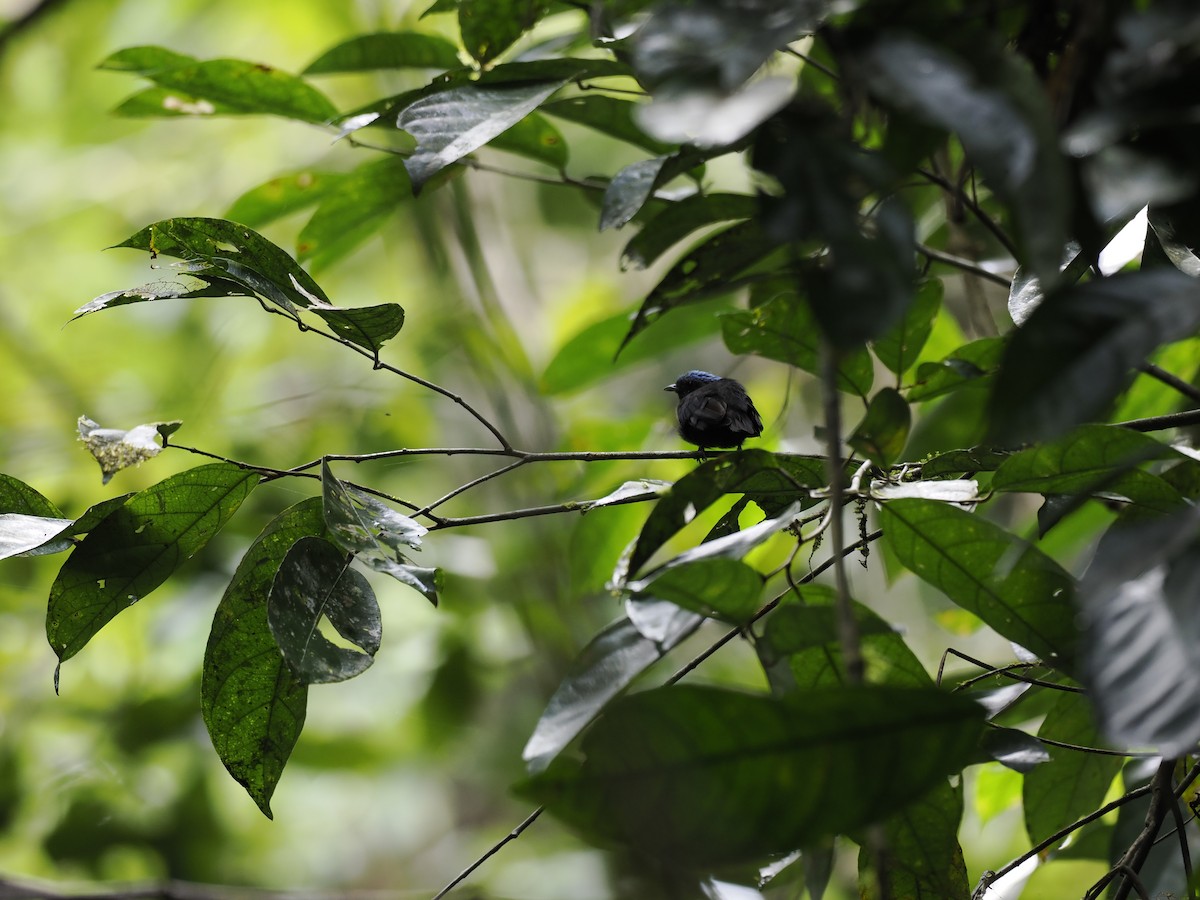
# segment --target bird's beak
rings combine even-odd
[[[677,389],[675,384],[670,384],[664,388],[664,391],[673,392]]]

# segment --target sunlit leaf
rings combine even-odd
[[[200,550],[234,513],[259,480],[258,474],[227,463],[215,463],[180,472],[138,493],[94,528],[68,557],[51,588],[46,624],[47,639],[62,663],[78,653],[97,632],[122,610],[136,603],[162,584],[180,564]]]
[[[583,739],[584,762],[560,757],[519,789],[544,804],[558,817],[589,836],[624,843],[673,864],[706,866],[761,860],[829,835],[859,828],[920,797],[965,763],[977,742],[984,712],[974,702],[936,690],[863,687],[804,692],[784,698],[751,695],[718,688],[673,685],[623,698],[610,705]],[[880,747],[888,747],[889,766],[873,766]]]
[[[247,549],[217,608],[204,657],[201,687],[202,713],[215,750],[234,779],[244,786],[261,811],[271,819],[270,801],[287,760],[304,725],[308,687],[288,668],[269,628],[267,603],[272,582],[290,547],[303,537],[324,535],[325,529],[321,498],[306,499],[277,515]]]
[[[0,512],[47,518],[63,518],[63,514],[52,502],[31,486],[16,478],[5,474],[0,474]]]
[[[319,537],[303,537],[287,551],[271,586],[268,602],[268,624],[284,659],[302,681],[309,684],[342,681],[359,674],[371,665],[380,643],[381,627],[379,608],[373,591],[364,577],[349,567],[349,557],[336,546]],[[359,649],[338,646],[320,633],[319,626],[323,619],[328,621],[341,637]]]

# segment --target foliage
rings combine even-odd
[[[1148,850],[1199,773],[1200,703],[1195,626],[1200,468],[1187,429],[1199,422],[1195,359],[1175,373],[1160,369],[1200,328],[1200,196],[1193,117],[1200,13],[1174,3],[1081,4],[762,0],[566,5],[461,1],[428,10],[458,20],[459,45],[430,29],[360,35],[323,50],[299,76],[240,59],[201,59],[151,45],[117,51],[101,68],[148,81],[116,113],[139,118],[272,115],[324,130],[368,157],[349,171],[305,169],[248,189],[222,218],[182,215],[150,223],[117,245],[155,260],[155,281],[105,293],[77,309],[76,318],[136,303],[238,297],[459,408],[477,442],[392,449],[268,465],[173,443],[178,422],[102,430],[104,477],[163,448],[217,458],[69,517],[33,487],[7,475],[0,480],[0,551],[5,558],[69,552],[49,593],[45,634],[62,667],[115,617],[163,584],[266,484],[319,485],[321,492],[259,521],[217,608],[201,667],[199,706],[217,755],[265,815],[304,726],[309,687],[362,674],[381,650],[381,610],[368,572],[390,576],[434,605],[452,605],[454,583],[413,556],[458,528],[520,529],[532,517],[591,518],[612,507],[649,506],[630,542],[578,548],[625,610],[567,662],[523,753],[530,772],[517,788],[663,893],[698,894],[719,878],[786,892],[798,859],[813,897],[822,893],[831,855],[856,844],[865,896],[966,897],[977,878],[977,895],[1028,859],[1061,856],[1098,816],[1122,763],[1148,748],[1163,759],[1145,787],[1128,767],[1118,807],[1151,795],[1141,828],[1114,829],[1112,845],[1080,849],[1103,862],[1090,897],[1111,881],[1124,897],[1140,876],[1179,892],[1173,859]],[[493,149],[520,158],[504,175],[593,201],[598,229],[637,227],[619,261],[657,270],[639,304],[569,335],[544,372],[545,390],[567,395],[670,350],[719,335],[731,353],[763,357],[765,378],[821,393],[820,454],[800,454],[786,438],[704,460],[670,484],[652,467],[690,454],[581,446],[526,448],[487,403],[400,365],[409,313],[397,302],[340,306],[311,273],[345,260],[397,210],[419,217],[490,163]],[[934,678],[866,592],[852,599],[846,563],[882,538],[886,561],[917,575],[978,629],[1012,642],[975,677]],[[1030,849],[1002,867],[969,875],[957,834],[965,806],[960,775],[1003,763],[1020,774]],[[624,486],[584,501],[548,496],[519,509],[450,517],[441,506],[508,473],[565,462],[634,464]],[[457,457],[497,464],[439,494],[395,492],[345,479],[348,462]],[[314,81],[330,75],[409,69],[424,73],[413,87],[342,110]],[[739,635],[755,649],[761,690],[678,684]],[[626,146],[634,161],[595,177],[569,174],[571,128],[583,126]],[[677,674],[644,691],[633,683],[711,620],[728,629]],[[1113,274],[1099,260],[1111,237],[1145,206],[1150,224],[1138,266]],[[306,216],[292,254],[259,232],[299,212]],[[726,191],[710,173],[743,166],[754,191]],[[998,329],[987,292],[1000,284],[1014,325]],[[494,342],[474,357],[514,347],[493,319]],[[831,570],[836,589],[813,582]]]

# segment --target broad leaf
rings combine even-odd
[[[0,512],[47,518],[63,518],[62,512],[49,500],[34,488],[14,477],[0,473]]]
[[[24,555],[41,555],[41,553],[59,552],[69,548],[70,543],[66,541],[54,541],[56,537],[70,532],[73,521],[69,519],[40,517],[17,513],[0,513],[0,559]],[[43,548],[40,554],[36,552],[39,548]]]
[[[159,280],[128,289],[111,292],[98,296],[73,312],[72,320],[101,310],[129,304],[166,299],[187,299],[217,297],[248,296],[252,294],[248,288],[234,281],[212,276],[191,274],[185,268]]]
[[[961,387],[992,375],[999,369],[1005,344],[1001,338],[983,338],[961,346],[940,362],[919,364],[916,373],[916,381],[906,394],[910,402],[926,401],[951,392]]]
[[[1031,841],[1039,842],[1102,805],[1114,777],[1119,773],[1122,763],[1121,757],[1102,755],[1050,746],[1051,760],[1027,773],[1023,781],[1023,806],[1026,828]],[[1083,747],[1102,746],[1087,703],[1082,694],[1060,693],[1048,712],[1038,732],[1039,737]]]
[[[890,331],[874,341],[872,345],[876,355],[885,366],[897,375],[903,375],[914,365],[920,352],[932,331],[934,320],[940,310],[943,293],[942,281],[935,279],[926,279],[919,284],[911,305],[900,322]]]
[[[498,86],[475,84],[445,90],[420,99],[408,106],[399,115],[396,126],[412,135],[417,141],[417,149],[404,163],[412,182],[413,193],[418,193],[433,175],[483,146],[532,112],[554,93],[566,84],[566,79],[548,82],[533,82]]]
[[[603,95],[594,94],[550,102],[542,107],[542,112],[565,120],[589,127],[606,135],[642,148],[656,155],[664,155],[675,149],[675,145],[653,139],[636,124],[633,114],[641,104]]]
[[[269,180],[241,195],[225,213],[224,218],[252,228],[259,228],[289,214],[317,203],[338,190],[347,176],[343,173],[323,171],[314,169],[304,169]]]
[[[963,786],[943,782],[937,785],[919,801],[909,805],[883,823],[887,851],[885,876],[890,898],[966,898],[970,889],[967,868],[957,836],[963,815]],[[872,853],[859,851],[859,887],[862,900],[879,900],[879,875],[872,865]]]
[[[244,786],[261,811],[271,819],[270,800],[302,728],[306,716],[307,686],[286,665],[268,625],[268,598],[272,582],[290,547],[303,537],[324,535],[325,529],[321,499],[312,497],[289,508],[272,520],[246,551],[217,608],[204,657],[201,687],[202,714],[215,750],[234,779]]]
[[[681,240],[701,227],[727,221],[747,219],[755,214],[758,205],[751,195],[724,193],[698,193],[672,203],[644,225],[642,229],[623,249],[621,261],[622,267],[645,268],[657,261],[663,254]]]
[[[268,624],[285,660],[299,679],[308,684],[342,681],[358,675],[370,666],[379,647],[381,634],[380,612],[374,593],[364,577],[350,568],[350,558],[336,546],[319,537],[303,537],[288,550],[271,586],[268,602]],[[338,646],[320,633],[319,626],[324,619],[346,640],[360,650]]]
[[[470,0],[458,4],[458,21],[464,47],[479,63],[487,63],[504,51],[545,14],[547,5],[546,0]]]
[[[979,515],[969,513],[950,505],[919,499],[901,499],[881,505],[880,519],[889,545],[903,565],[947,595],[956,604],[977,616],[1000,634],[1054,665],[1070,670],[1076,649],[1075,611],[1071,601],[1073,582],[1069,574],[1045,554]]]
[[[759,861],[830,835],[862,827],[915,800],[963,766],[977,742],[983,718],[982,708],[968,700],[931,689],[863,687],[804,692],[783,699],[705,687],[672,686],[625,697],[611,705],[583,738],[584,762],[560,758],[521,787],[521,792],[545,804],[557,816],[589,836],[624,843],[669,864],[710,867],[728,863]],[[884,768],[871,763],[885,746],[890,763]]]
[[[300,261],[313,260],[319,266],[323,267],[344,256],[377,230],[386,218],[412,197],[412,189],[404,164],[394,157],[365,163],[337,180],[336,189],[325,192],[318,207],[297,238],[297,257]]]
[[[531,772],[539,772],[591,722],[603,708],[640,674],[698,628],[705,617],[677,609],[657,641],[646,638],[629,619],[623,619],[604,629],[582,651],[550,699],[523,751],[523,756]]]
[[[303,74],[308,75],[366,71],[382,69],[411,68],[451,69],[460,65],[457,51],[453,43],[441,37],[414,32],[380,32],[357,36],[334,46],[322,54],[304,69]]]
[[[1011,336],[990,399],[991,430],[995,441],[1017,442],[1042,439],[1060,434],[1073,426],[1100,416],[1131,380],[1133,370],[1161,345],[1189,336],[1200,327],[1200,281],[1168,268],[1112,276],[1072,287],[1042,303]]]
[[[794,285],[777,279],[752,287],[750,309],[721,316],[723,338],[730,351],[737,354],[753,353],[795,366],[816,375],[821,373],[821,338],[820,329],[808,303],[801,298]],[[874,368],[870,355],[863,346],[839,352],[837,360],[837,385],[840,390],[866,398],[873,382]]]
[[[863,418],[846,439],[847,444],[857,452],[865,456],[877,465],[886,468],[899,458],[906,443],[911,423],[911,414],[908,404],[899,392],[892,388],[884,388],[873,397]]]
[[[487,143],[489,148],[519,155],[545,164],[560,172],[564,171],[569,159],[569,148],[562,134],[552,122],[537,112],[532,112]]]
[[[719,618],[737,624],[747,624],[758,608],[763,586],[763,577],[747,564],[736,559],[718,557],[702,559],[662,570],[660,574],[627,585],[634,595],[634,601],[661,600],[706,616]],[[710,548],[713,541],[701,546]]]
[[[106,624],[121,611],[142,599],[165,581],[181,563],[199,551],[227,521],[258,482],[259,475],[226,463],[216,463],[187,470],[141,491],[108,516],[83,539],[63,565],[51,589],[46,622],[47,639],[61,662],[71,659]]]
[[[1194,508],[1176,517],[1128,526],[1114,526],[1103,538],[1079,588],[1084,630],[1084,673],[1103,733],[1117,746],[1151,746],[1168,758],[1192,751],[1200,735],[1200,622],[1195,612],[1200,579],[1196,538],[1200,521]]]
[[[611,228],[620,228],[632,220],[651,197],[667,160],[665,155],[631,163],[620,170],[612,179],[605,190],[599,227],[601,231]]]

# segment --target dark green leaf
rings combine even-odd
[[[325,529],[321,499],[312,497],[289,508],[272,520],[246,551],[216,610],[205,654],[201,687],[202,713],[214,747],[232,777],[242,785],[264,814],[271,819],[270,800],[304,723],[308,688],[285,663],[269,627],[267,602],[271,584],[290,547],[303,537],[324,535]]]
[[[380,612],[374,593],[364,577],[350,568],[350,558],[336,546],[320,537],[302,537],[287,552],[271,586],[267,604],[269,628],[285,660],[302,682],[309,684],[342,681],[356,676],[370,666],[379,647],[381,635]],[[319,631],[322,620],[326,620],[345,640],[361,650],[337,646]]]
[[[46,622],[47,639],[62,663],[73,656],[106,624],[122,610],[139,601],[164,582],[182,562],[198,552],[237,509],[257,483],[260,476],[226,463],[217,463],[187,470],[139,492],[92,530],[66,560],[51,589]]]
[[[925,401],[948,393],[964,385],[992,374],[999,368],[1005,345],[1002,338],[983,338],[961,346],[940,363],[922,363],[917,369],[915,382],[908,392],[909,402]]]
[[[635,574],[666,541],[690,522],[692,518],[725,494],[746,493],[776,505],[772,514],[796,501],[811,505],[817,502],[809,497],[809,490],[826,484],[821,458],[775,454],[760,450],[745,450],[708,461],[680,479],[655,506],[642,529],[630,560],[628,572]]]
[[[1031,841],[1039,842],[1099,807],[1103,802],[1114,777],[1119,773],[1122,763],[1120,758],[1051,746],[1051,760],[1026,773],[1023,784],[1023,805],[1026,828]],[[1082,747],[1102,746],[1085,697],[1075,693],[1059,693],[1038,731],[1039,737]]]
[[[985,448],[975,448],[964,450],[955,450],[940,454],[922,463],[921,470],[923,477],[936,478],[952,475],[980,472],[994,471],[1008,458],[1010,454]]]
[[[181,111],[206,114],[215,112],[245,114],[271,114],[313,123],[325,123],[337,116],[337,109],[324,95],[300,78],[265,65],[234,59],[198,60],[155,47],[143,47],[120,51],[101,64],[102,69],[135,72],[149,79],[163,89],[164,109],[170,115]],[[183,93],[175,110],[165,100],[172,92]],[[212,109],[205,109],[199,101],[208,101]],[[143,100],[136,108],[149,109]]]
[[[641,331],[669,311],[681,305],[735,290],[735,278],[776,250],[778,246],[766,236],[756,221],[744,221],[703,241],[678,260],[646,298],[638,312],[625,340],[626,344]]]
[[[114,115],[130,118],[153,118],[235,115],[244,113],[238,106],[214,101],[179,90],[160,87],[150,87],[134,93],[119,103],[113,110]]]
[[[441,570],[415,566],[401,551],[401,547],[417,550],[427,530],[414,520],[397,512],[372,495],[341,483],[322,462],[322,476],[326,521],[333,540],[372,568],[418,590],[436,606],[442,581]]]
[[[403,68],[424,68],[451,69],[460,65],[456,48],[451,42],[437,36],[413,32],[382,32],[356,36],[329,49],[306,67],[302,73],[307,75]]]
[[[412,197],[412,187],[402,161],[393,157],[366,163],[338,179],[335,188],[324,193],[319,206],[297,238],[297,257],[301,262],[313,259],[318,266],[323,267],[344,256],[377,230],[386,218]]]
[[[795,366],[816,375],[821,373],[821,333],[808,303],[800,297],[794,285],[785,281],[774,280],[754,285],[751,291],[750,309],[720,316],[725,344],[731,352],[738,354],[753,353]],[[840,390],[866,397],[873,383],[874,369],[870,355],[862,346],[839,353],[837,364],[837,385]]]
[[[942,282],[937,279],[926,279],[919,284],[911,305],[900,322],[890,331],[874,341],[872,345],[876,355],[883,364],[894,373],[902,376],[912,367],[932,330],[934,320],[940,310],[943,292]]]
[[[906,442],[911,424],[911,414],[908,404],[900,393],[892,388],[883,388],[873,397],[863,418],[846,439],[849,446],[881,467],[886,468],[899,458]]]
[[[1168,758],[1190,752],[1200,737],[1200,622],[1194,611],[1200,583],[1200,547],[1196,540],[1200,519],[1194,507],[1181,515],[1129,525],[1119,523],[1104,534],[1079,589],[1084,629],[1084,674],[1103,733],[1118,746],[1150,746]]]
[[[990,400],[991,430],[995,441],[1018,442],[1053,437],[1078,424],[1099,417],[1131,380],[1133,370],[1161,345],[1191,335],[1200,325],[1200,280],[1166,268],[1112,276],[1072,287],[1044,301],[1010,337]]]
[[[890,897],[938,900],[967,897],[970,889],[966,865],[958,838],[963,812],[962,785],[937,784],[925,797],[885,821],[883,827],[887,850],[887,865],[884,873]],[[879,875],[872,866],[872,853],[859,852],[859,887],[862,900],[879,899]]]
[[[530,772],[539,772],[589,724],[602,709],[642,672],[697,629],[704,620],[702,616],[675,608],[675,612],[665,624],[658,641],[646,638],[629,619],[623,619],[604,629],[581,652],[551,698],[522,753]]]
[[[675,145],[655,140],[647,135],[636,123],[633,114],[640,104],[603,95],[593,94],[588,96],[574,97],[549,103],[541,108],[544,113],[592,128],[602,133],[642,148],[658,156],[665,155],[675,149]]]
[[[981,747],[988,757],[1015,771],[1025,774],[1050,761],[1051,757],[1042,741],[1020,730],[1009,728],[989,728],[984,733]]]
[[[726,221],[748,219],[756,213],[757,201],[750,195],[724,193],[698,193],[671,204],[643,226],[641,231],[626,245],[622,253],[622,267],[645,268],[653,263],[678,242],[701,227]]]
[[[1049,557],[979,515],[968,513],[954,506],[921,499],[902,499],[883,504],[879,513],[887,542],[903,565],[947,595],[956,604],[979,617],[994,630],[1052,664],[1069,670],[1076,650],[1077,635],[1072,597],[1074,584],[1069,574]]]
[[[1011,209],[1024,263],[1048,285],[1053,282],[1066,236],[1069,178],[1057,146],[1057,139],[1045,98],[1033,76],[1012,54],[997,52],[986,46],[973,46],[970,53],[959,55],[947,47],[901,31],[885,31],[861,55],[858,62],[872,92],[892,105],[929,124],[954,132],[993,190]]]
[[[605,190],[599,227],[601,231],[611,228],[621,228],[634,217],[651,197],[668,158],[661,156],[631,163],[620,170],[612,179]]]
[[[20,480],[5,474],[0,474],[0,512],[51,518],[63,518],[62,513],[54,504],[35,489]]]
[[[637,694],[612,703],[583,740],[584,763],[560,757],[523,785],[520,792],[543,803],[557,816],[588,835],[630,845],[664,863],[705,866],[761,860],[830,835],[862,827],[919,798],[967,762],[979,736],[984,711],[974,702],[935,690],[861,687],[805,692],[783,699],[705,687],[674,686]],[[889,766],[875,766],[880,746],[888,747]]]
[[[458,19],[463,45],[473,58],[481,63],[488,63],[510,46],[545,14],[547,3],[543,0],[471,0],[458,4]]]
[[[488,143],[532,112],[565,84],[566,80],[539,82],[496,86],[474,84],[453,88],[419,99],[400,112],[396,125],[417,139],[417,150],[404,162],[413,184],[413,192],[417,194],[433,175]]]
[[[383,304],[375,306],[357,308],[343,307],[317,307],[312,311],[327,323],[334,332],[344,339],[367,349],[377,356],[383,343],[395,336],[403,326],[405,317],[403,308],[396,304]]]
[[[678,309],[667,324],[655,324],[635,338],[618,358],[617,354],[635,311],[621,312],[584,327],[561,346],[541,376],[540,385],[542,391],[551,394],[572,392],[609,379],[616,373],[648,360],[659,360],[666,352],[712,337],[716,324],[716,315],[731,308],[729,301],[717,300]]]
[[[224,218],[252,228],[258,228],[289,214],[317,203],[339,190],[347,176],[343,173],[327,172],[311,169],[304,169],[271,180],[247,192],[237,199],[224,214]]]
[[[1184,498],[1162,478],[1137,468],[1139,464],[1152,460],[1177,457],[1177,451],[1147,435],[1117,426],[1084,425],[1056,442],[1031,448],[1012,455],[996,471],[991,484],[994,490],[1054,494],[1088,494],[1096,492],[1123,497],[1135,503],[1163,512],[1178,511],[1186,505]]]
[[[88,508],[74,523],[71,529],[73,536],[87,533],[97,526],[134,496],[134,493],[126,493],[100,502]]]
[[[720,558],[708,558],[665,569],[659,574],[629,585],[636,601],[661,600],[709,617],[715,617],[737,624],[746,624],[758,609],[763,585],[763,577],[747,564],[736,559]]]

